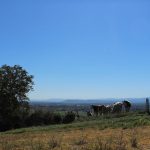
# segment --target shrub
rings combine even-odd
[[[25,115],[21,112],[19,113],[15,113],[11,116],[5,118],[1,118],[0,116],[0,131],[5,131],[11,129],[19,128],[24,127],[26,126],[25,122],[25,118],[28,116],[23,116]]]
[[[59,114],[54,114],[53,117],[52,121],[54,124],[58,124],[62,123],[62,116]]]
[[[43,111],[37,110],[39,111],[36,111],[30,115],[29,116],[26,121],[26,125],[28,126],[39,125],[43,125],[44,123],[44,115]]]
[[[74,121],[75,119],[75,112],[74,114],[71,110],[71,112],[67,112],[64,117],[63,119],[63,123],[70,123]]]
[[[26,126],[34,126],[43,125],[58,124],[62,123],[62,116],[59,114],[55,114],[50,112],[46,112],[39,110],[35,111],[34,113],[30,114],[26,120]]]
[[[54,116],[54,113],[50,112],[45,112],[44,117],[44,124],[47,125],[52,124]]]

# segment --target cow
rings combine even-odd
[[[91,110],[92,108],[94,113],[97,117],[98,116],[99,110],[99,105],[91,105]]]
[[[131,106],[131,102],[130,102],[126,100],[125,100],[122,102],[125,108],[125,111],[128,112],[130,111]]]
[[[117,102],[113,104],[112,114],[113,113],[121,113],[123,105],[123,102]]]
[[[105,108],[106,108],[105,111],[106,114],[110,114],[112,111],[112,106],[110,105],[106,105]]]
[[[105,107],[104,105],[91,105],[91,107],[93,110],[95,115],[98,116],[99,114],[102,115]]]

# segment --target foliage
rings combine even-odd
[[[36,111],[32,113],[27,117],[26,122],[26,126],[32,126],[47,125],[54,124],[58,124],[62,123],[62,116],[59,114],[48,112],[40,110],[36,110]]]
[[[72,112],[67,112],[63,119],[63,123],[70,123],[74,121],[75,119],[75,113],[71,111]]]
[[[74,123],[66,124],[57,124],[46,126],[43,127],[43,126],[28,128],[17,129],[12,131],[8,131],[5,133],[10,133],[15,134],[25,132],[29,132],[46,131],[51,131],[64,130],[77,129],[90,128],[94,128],[102,130],[108,128],[119,128],[126,129],[143,126],[149,126],[150,124],[150,119],[149,115],[136,113],[128,113],[126,116],[119,118],[115,116],[116,117],[108,117],[104,118],[100,117],[98,118],[94,117],[89,120],[85,120],[81,122],[82,121],[74,121]],[[142,123],[144,120],[144,124]],[[50,122],[49,124],[51,124]]]
[[[28,101],[27,93],[32,90],[33,90],[33,80],[32,82],[33,76],[31,75],[29,75],[27,71],[18,65],[16,65],[12,67],[7,65],[3,65],[0,69],[0,130],[6,130],[11,128],[15,128],[15,126],[18,126],[16,121],[20,119],[18,118],[23,118],[25,117],[27,113],[29,108]]]
[[[59,124],[62,123],[62,116],[60,114],[56,114],[54,115],[53,116],[53,121],[51,121],[55,124]]]
[[[44,123],[44,113],[43,112],[39,110],[40,111],[35,111],[34,113],[30,114],[26,120],[26,125],[29,126],[43,125]]]

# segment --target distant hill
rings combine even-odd
[[[73,99],[67,99],[69,100],[65,100],[61,103],[68,104],[104,104],[113,103],[117,100],[111,99],[90,99],[84,100],[80,99],[82,100],[79,99],[75,100],[76,99],[71,100]]]
[[[30,103],[33,104],[47,105],[52,104],[66,105],[69,104],[67,105],[82,104],[112,104],[112,103],[125,100],[125,99],[131,101],[131,103],[135,103],[137,104],[141,103],[145,103],[145,99],[147,98],[115,98],[117,99],[111,98],[107,98],[105,99],[89,99],[85,100],[81,99],[65,99],[67,100],[63,99],[55,99],[39,100],[31,100]]]

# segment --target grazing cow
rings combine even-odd
[[[110,114],[112,110],[112,106],[111,105],[107,105],[103,107],[102,113],[105,114]]]
[[[112,110],[112,106],[111,105],[107,105],[105,106],[106,108],[106,113],[109,114],[110,114]]]
[[[98,116],[99,110],[99,106],[97,105],[91,105],[91,109],[93,109],[95,115]]]
[[[125,100],[122,102],[125,108],[125,111],[128,112],[129,112],[131,107],[131,103],[129,101]]]
[[[115,113],[121,113],[123,104],[122,102],[117,102],[113,104],[113,108],[112,112]]]
[[[107,111],[107,107],[105,105],[101,105],[103,106],[102,109],[102,113],[103,115],[109,113]]]
[[[95,115],[98,116],[98,114],[102,115],[103,113],[103,111],[105,107],[104,105],[91,105],[91,107],[93,110]]]

